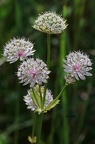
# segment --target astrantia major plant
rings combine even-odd
[[[4,51],[3,55],[6,60],[10,63],[17,62],[15,61],[20,60],[20,64],[18,68],[17,75],[18,78],[23,85],[27,85],[28,83],[29,87],[30,87],[26,96],[24,96],[24,100],[27,107],[29,109],[34,113],[37,112],[39,115],[39,125],[37,130],[35,130],[35,123],[33,123],[33,126],[32,137],[29,137],[29,141],[32,143],[40,144],[40,137],[42,124],[43,118],[43,113],[45,113],[49,110],[55,107],[59,102],[60,97],[66,86],[80,79],[84,80],[87,77],[85,76],[89,76],[93,75],[89,72],[92,68],[92,63],[88,56],[85,54],[79,51],[72,52],[66,56],[66,59],[62,61],[64,61],[63,68],[64,66],[65,75],[64,77],[66,82],[59,94],[54,99],[52,93],[47,87],[47,85],[49,77],[50,69],[49,71],[50,63],[50,35],[53,34],[59,34],[63,32],[66,28],[67,27],[66,20],[54,12],[46,12],[44,13],[39,15],[36,19],[34,23],[33,28],[39,31],[43,32],[47,34],[47,64],[42,60],[38,58],[34,59],[33,56],[35,51],[33,48],[33,43],[32,43],[24,38],[15,38],[10,40],[4,47]]]

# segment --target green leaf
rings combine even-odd
[[[56,97],[47,107],[44,107],[46,108],[42,111],[45,112],[46,112],[54,107],[58,104],[59,104],[60,99],[59,101]]]
[[[41,103],[40,96],[36,91],[35,89],[32,89],[32,91],[29,91],[32,99],[35,104],[38,108],[41,108]]]
[[[3,58],[0,58],[0,66],[4,63],[6,62],[6,58],[5,57],[1,57]]]

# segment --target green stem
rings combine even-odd
[[[68,84],[65,84],[62,89],[58,96],[44,109],[46,109],[50,108],[57,100],[59,100],[60,97],[62,93],[65,89],[67,85]]]
[[[47,84],[45,84],[44,92],[43,101],[43,108],[44,106],[46,94]]]
[[[69,125],[67,117],[66,117],[68,109],[67,94],[65,89],[62,95],[62,99],[61,104],[63,109],[63,113],[62,117],[63,123],[61,126],[60,143],[62,144],[64,143],[65,144],[69,144]],[[62,69],[63,62],[62,59],[65,59],[66,55],[67,43],[67,33],[65,30],[65,32],[61,34],[61,39],[60,54],[60,74],[59,72],[60,80],[60,87],[62,87],[64,83],[65,82],[61,79],[64,77],[65,73],[66,72],[61,73]],[[63,13],[62,11],[64,18],[66,18],[67,14],[67,7],[65,4],[63,7]]]
[[[37,114],[33,113],[33,123],[32,134],[32,138],[34,137],[35,131],[35,127],[36,119],[36,115]]]
[[[40,98],[41,104],[41,108],[43,108],[43,101],[41,89],[41,86],[39,86]]]
[[[56,98],[57,99],[59,99],[61,95],[65,89],[67,85],[67,84],[66,82],[61,91]]]
[[[42,126],[43,118],[43,114],[42,112],[39,116],[38,128],[37,135],[37,144],[41,143],[40,142],[40,138]]]
[[[50,50],[51,46],[50,41],[50,34],[47,34],[47,65],[49,69],[50,65]],[[43,106],[44,106],[46,94],[47,84],[45,84],[44,92],[43,101]]]
[[[50,67],[50,34],[47,34],[47,66]]]
[[[54,135],[55,131],[56,117],[56,109],[57,111],[56,107],[52,110],[51,121],[51,128],[48,139],[47,138],[47,143],[52,144],[54,143]],[[54,93],[54,95],[55,97],[58,93],[58,83],[59,77],[57,72],[57,76],[55,82],[55,86],[54,91],[55,89]],[[58,70],[59,70],[59,69],[58,68]]]

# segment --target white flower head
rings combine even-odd
[[[35,21],[34,24],[33,28],[35,28],[35,29],[40,31],[43,32],[51,34],[58,34],[62,32],[62,30],[63,32],[66,27],[67,27],[66,23],[66,19],[65,21],[61,16],[58,15],[54,12],[45,12],[44,14],[40,14]]]
[[[29,90],[27,95],[25,97],[24,95],[24,100],[27,106],[27,109],[31,109],[31,111],[37,111],[40,115],[40,113],[45,111],[43,110],[53,101],[53,97],[50,90],[46,89],[46,94],[44,103],[43,108],[41,104],[42,104],[41,100],[41,96],[42,94],[42,100],[44,98],[44,94],[45,88],[44,87],[40,87],[40,90],[38,85],[37,84],[33,89],[34,89],[35,95],[34,97],[32,89]],[[32,98],[35,98],[35,96],[37,101],[34,101],[36,100]],[[41,92],[41,95],[40,94]]]
[[[92,68],[91,65],[92,67],[92,63],[88,56],[88,55],[85,54],[79,51],[78,52],[77,51],[73,52],[72,52],[66,56],[66,60],[64,60],[64,66],[63,64],[64,70],[65,71],[67,75],[65,79],[67,78],[67,81],[69,81],[69,83],[72,83],[75,79],[78,80],[80,79],[85,80],[86,75],[87,76],[91,76],[93,75],[89,72]]]
[[[43,83],[47,83],[47,79],[50,77],[48,75],[50,72],[47,67],[47,66],[42,60],[38,59],[34,60],[33,58],[30,58],[22,62],[18,69],[17,75],[21,83],[24,83],[24,85],[29,84],[30,84],[30,87],[34,87],[36,83],[37,84],[41,85]]]
[[[33,50],[33,43],[32,43],[29,41],[27,40],[26,42],[25,38],[20,38],[22,39],[16,38],[18,39],[14,38],[10,40],[4,47],[4,51],[3,56],[6,57],[6,61],[10,62],[11,63],[12,63],[18,60],[19,58],[20,60],[21,61],[25,59],[29,56],[34,55],[35,50]]]

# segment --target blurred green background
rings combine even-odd
[[[56,106],[53,110],[44,115],[44,119],[42,131],[42,138],[45,144],[95,144],[95,74],[95,36],[95,0],[47,0],[49,1],[43,0],[0,0],[0,57],[2,57],[3,47],[8,40],[14,37],[25,37],[34,43],[36,51],[35,57],[38,57],[42,59],[46,62],[46,55],[47,51],[46,40],[46,34],[35,30],[32,27],[34,21],[38,14],[47,11],[55,11],[63,16],[67,19],[68,26],[65,32],[60,35],[51,35],[51,64],[50,68],[51,72],[48,86],[52,91],[54,98],[59,93],[64,83],[64,76],[62,64],[62,60],[70,51],[79,50],[85,52],[89,55],[92,60],[93,65],[93,69],[92,71],[93,77],[88,78],[84,81],[80,81],[68,86],[66,90],[62,95],[60,104]],[[9,64],[7,62],[0,66],[0,144],[29,144],[27,137],[31,135],[32,129],[32,115],[31,111],[26,109],[26,106],[23,100],[23,96],[27,95],[27,90],[30,86],[22,86],[19,82],[16,75],[17,69],[19,63]]]

